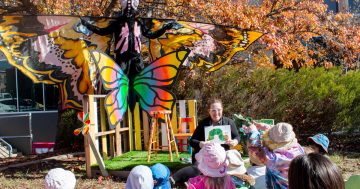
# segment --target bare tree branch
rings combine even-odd
[[[112,12],[113,7],[115,6],[118,1],[116,0],[111,0],[110,4],[107,6],[104,12],[104,16],[110,16]]]
[[[22,4],[22,5],[25,9],[27,13],[32,14],[36,14],[38,13],[37,8],[30,0],[21,0]]]

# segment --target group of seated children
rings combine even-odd
[[[251,166],[246,170],[243,159],[237,150],[230,150],[226,151],[220,144],[211,142],[205,144],[195,156],[197,163],[197,168],[201,173],[200,175],[189,179],[186,183],[186,187],[190,189],[232,189],[239,188],[243,189],[247,188],[288,189],[314,189],[318,188],[331,189],[344,189],[344,183],[339,169],[326,157],[322,155],[327,153],[329,142],[328,138],[324,135],[320,134],[308,138],[309,146],[303,147],[299,144],[291,125],[287,123],[279,123],[273,126],[263,124],[256,123],[243,129],[249,134],[248,144],[248,148]],[[157,188],[166,189],[171,188],[169,180],[170,172],[166,167],[161,164],[155,164],[162,168],[152,169],[145,166],[137,166],[131,171],[126,184],[126,188]],[[160,174],[161,178],[155,175]],[[263,131],[261,134],[259,130]]]
[[[328,152],[329,140],[325,135],[319,134],[308,138],[308,146],[303,147],[299,144],[293,131],[293,127],[287,123],[279,123],[274,126],[264,124],[254,123],[252,126],[243,128],[249,135],[248,147],[251,161],[257,162],[258,165],[262,163],[265,165],[265,184],[258,182],[263,185],[254,187],[257,188],[280,189],[313,189],[322,188],[327,189],[344,188],[344,182],[341,174],[338,168],[328,158],[323,155]],[[261,134],[260,134],[259,130],[265,131]],[[259,167],[255,168],[261,170]]]

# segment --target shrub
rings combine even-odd
[[[67,110],[59,112],[59,117],[56,141],[56,147],[55,145],[56,150],[83,150],[84,146],[84,139],[82,135],[76,136],[73,133],[74,130],[82,126],[82,122],[78,120],[77,115],[77,111],[73,109],[67,109]]]
[[[256,119],[263,118],[273,118],[277,122],[288,122],[292,124],[297,133],[306,135],[320,132],[327,133],[331,133],[335,131],[350,131],[359,130],[360,118],[360,73],[355,71],[351,71],[345,74],[343,73],[341,67],[328,69],[320,68],[302,68],[298,72],[281,69],[275,70],[264,68],[252,68],[248,65],[241,65],[240,64],[227,66],[213,73],[206,73],[199,71],[195,71],[183,70],[180,75],[177,86],[174,90],[179,99],[198,99],[198,112],[200,119],[207,115],[205,102],[210,98],[215,97],[220,97],[224,105],[224,115],[231,117],[232,114],[237,113],[252,117]]]

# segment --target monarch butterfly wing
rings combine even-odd
[[[204,68],[209,71],[216,71],[229,62],[234,56],[237,53],[245,50],[259,38],[264,34],[254,31],[243,30],[241,29],[210,24],[191,22],[177,21],[177,27],[167,31],[164,35],[158,38],[149,40],[148,46],[151,58],[154,59],[162,56],[165,54],[181,49],[189,49],[191,52],[186,61],[184,61],[183,65],[193,68],[195,66]],[[153,19],[147,22],[149,26],[156,29],[160,27],[167,20],[159,20]]]
[[[61,106],[62,109],[70,108],[83,109],[81,105],[83,94],[94,94],[94,88],[91,82],[92,70],[92,66],[89,61],[89,50],[100,50],[105,51],[110,40],[110,36],[101,36],[94,34],[90,34],[88,30],[81,25],[79,17],[65,16],[44,16],[28,15],[24,16],[6,15],[0,15],[0,54],[4,54],[4,56],[11,65],[15,67],[36,83],[55,84],[59,86]],[[96,19],[96,25],[102,24],[106,25],[111,19]]]
[[[133,86],[136,94],[139,96],[139,101],[142,109],[149,113],[152,111],[167,110],[171,110],[174,104],[175,98],[173,94],[166,89],[173,84],[178,72],[179,67],[187,57],[189,53],[188,51],[177,51],[166,55],[155,61],[142,70],[139,74],[135,77]]]
[[[103,53],[95,51],[91,51],[92,57],[96,63],[97,67],[99,71],[102,82],[105,89],[110,91],[105,98],[105,108],[108,116],[110,127],[113,128],[123,119],[123,116],[126,111],[127,107],[127,98],[129,87],[129,80],[118,65],[110,57]]]
[[[212,61],[204,59],[205,66],[209,67],[208,71],[210,72],[215,71],[219,69],[230,61],[237,53],[241,51],[245,51],[247,48],[261,37],[264,34],[256,31],[240,30],[235,28],[225,27],[221,26],[223,27],[219,27],[220,30],[223,30],[222,34],[213,34],[213,39],[226,51],[213,53],[218,57]]]

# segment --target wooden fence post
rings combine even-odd
[[[138,101],[135,105],[134,114],[133,114],[134,119],[133,124],[134,122],[135,136],[135,150],[142,150],[142,140],[141,133],[140,116],[140,111],[139,104]]]
[[[150,135],[149,126],[149,119],[148,114],[144,111],[142,111],[142,116],[143,120],[142,118],[143,124],[143,131],[144,141],[144,145],[145,149],[148,149],[149,143],[148,144],[149,138],[149,133]]]
[[[104,98],[100,98],[100,110],[101,128],[101,132],[103,132],[107,130],[106,127],[106,116],[104,104]],[[101,137],[102,149],[102,151],[103,159],[108,159],[108,155],[107,142],[107,136],[105,135]]]
[[[116,156],[120,156],[122,154],[121,145],[121,138],[120,127],[120,123],[116,125],[115,130],[115,139],[116,145],[115,143],[116,149]]]

